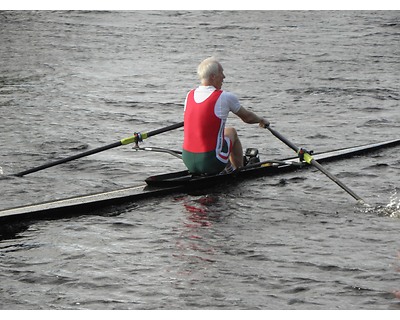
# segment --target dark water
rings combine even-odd
[[[0,209],[21,205],[142,184],[147,176],[184,169],[182,163],[169,155],[133,152],[128,145],[19,178],[5,176],[60,158],[117,141],[138,131],[152,130],[182,121],[182,105],[186,92],[197,84],[195,69],[201,60],[210,55],[220,58],[227,77],[223,88],[237,94],[243,105],[267,117],[276,129],[298,145],[319,151],[399,138],[400,118],[399,106],[400,16],[397,11],[324,11],[146,12],[26,12],[0,12],[0,151],[0,165],[4,173],[0,183]],[[400,216],[399,184],[400,160],[398,147],[325,166],[370,203],[369,209],[358,205],[351,197],[320,173],[310,170],[269,178],[260,178],[200,195],[179,194],[104,210],[96,215],[37,222],[10,238],[0,241],[0,309],[400,309],[400,301],[395,297],[400,288],[399,228]],[[228,121],[238,129],[244,147],[258,147],[263,159],[288,157],[293,152],[266,131],[233,118]],[[150,138],[142,145],[179,149],[182,142],[182,130],[177,130]]]

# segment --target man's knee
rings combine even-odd
[[[238,141],[238,137],[236,129],[232,127],[227,127],[229,128],[225,128],[224,135],[230,138],[233,144],[237,139]]]

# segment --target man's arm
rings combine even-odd
[[[248,110],[242,106],[241,106],[239,110],[236,114],[239,117],[246,123],[250,124],[259,123],[260,126],[262,127],[269,126],[270,122],[267,120],[261,117],[260,117],[253,112]]]

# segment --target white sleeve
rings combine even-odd
[[[221,102],[224,108],[229,109],[227,110],[234,112],[232,113],[237,113],[239,110],[241,106],[239,101],[237,97],[232,93],[224,91],[221,95]]]

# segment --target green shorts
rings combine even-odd
[[[200,174],[216,174],[221,172],[225,168],[227,164],[219,160],[216,156],[216,152],[217,151],[213,150],[209,152],[201,153],[196,153],[190,152],[183,150],[182,155],[183,162],[191,173]],[[223,148],[222,152],[229,154],[230,150],[228,143],[224,140]]]

